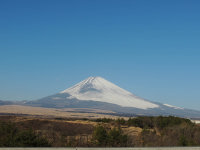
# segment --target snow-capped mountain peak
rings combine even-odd
[[[104,102],[115,104],[125,107],[133,107],[143,109],[154,108],[159,107],[158,105],[145,100],[136,96],[129,92],[110,82],[101,77],[90,77],[73,86],[59,93],[61,94],[66,93],[72,96],[71,97],[71,98],[75,98],[79,100],[88,100]]]
[[[24,105],[41,107],[52,108],[65,108],[92,109],[105,110],[112,111],[120,115],[131,116],[139,115],[139,116],[143,115],[152,116],[157,115],[155,116],[161,115],[168,116],[170,115],[193,118],[200,118],[200,111],[197,111],[178,107],[167,104],[162,104],[158,102],[151,102],[138,97],[131,93],[110,82],[101,77],[90,77],[73,86],[59,93],[52,95],[33,101],[26,102]]]

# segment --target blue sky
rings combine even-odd
[[[59,92],[90,76],[100,76],[139,96],[149,100],[189,108],[200,110],[200,8],[200,1],[196,0],[169,0],[165,1],[157,0],[83,0],[17,0],[0,0],[0,99],[5,100],[31,100],[36,99]]]

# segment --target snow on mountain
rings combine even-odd
[[[62,94],[69,94],[71,99],[76,98],[74,99],[83,100],[91,100],[96,101],[109,103],[114,104],[116,104],[123,107],[132,107],[142,109],[157,108],[160,106],[156,104],[155,104],[138,97],[127,91],[110,82],[106,80],[101,77],[89,77],[81,82],[59,93]]]
[[[183,109],[185,108],[177,107],[172,105],[166,104],[162,104],[168,107],[170,107],[176,109]]]

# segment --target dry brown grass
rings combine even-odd
[[[142,132],[142,128],[136,127],[131,126],[131,127],[122,126],[122,130],[123,130],[125,134],[130,135],[137,136]]]
[[[80,109],[71,109],[73,108],[59,109],[50,108],[36,107],[27,106],[15,105],[3,105],[1,106],[0,107],[0,113],[3,114],[8,114],[25,115],[31,115],[49,117],[57,117],[74,118],[88,118],[92,119],[99,118],[118,118],[118,116],[107,115],[106,113],[113,113],[114,112],[108,111],[106,111],[94,109],[84,109],[90,111],[90,113],[80,113]],[[104,113],[106,114],[97,114],[99,113]],[[83,108],[82,110],[84,110]]]

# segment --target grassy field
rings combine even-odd
[[[118,117],[114,115],[109,115],[111,114],[115,114],[115,113],[111,111],[107,111],[95,109],[86,109],[82,108],[82,109],[73,108],[57,109],[52,108],[34,107],[29,106],[13,105],[3,105],[1,106],[0,107],[0,114],[6,114],[25,115],[29,115],[45,117],[57,117],[76,118],[104,118],[102,117],[109,118],[118,118]]]

